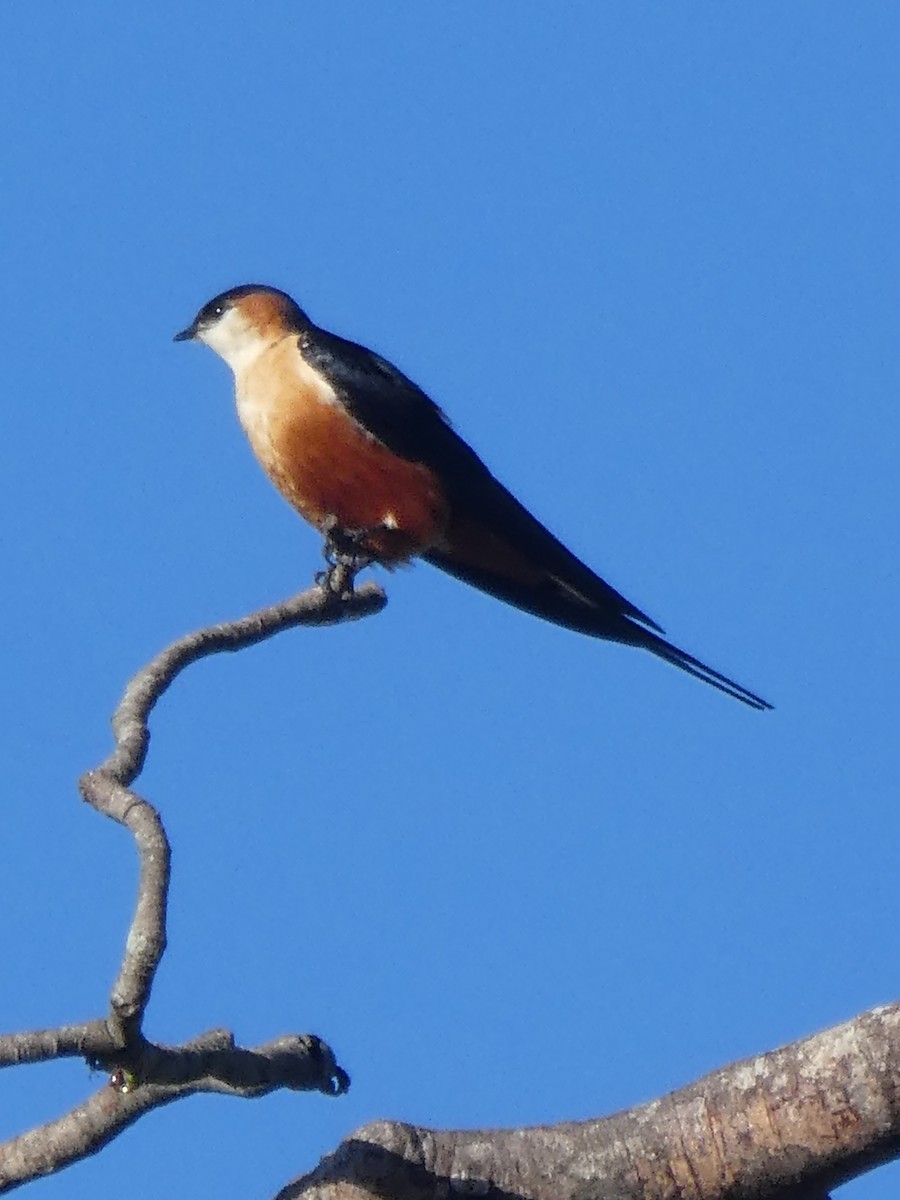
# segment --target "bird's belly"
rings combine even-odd
[[[257,458],[280,493],[308,521],[321,531],[335,522],[340,529],[367,532],[359,542],[366,552],[383,563],[400,562],[428,549],[440,540],[447,522],[446,504],[437,479],[426,466],[399,458],[359,426],[337,400],[311,394],[300,396],[295,385],[284,395],[260,404],[252,393],[237,397],[240,419]]]

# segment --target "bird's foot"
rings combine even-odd
[[[325,591],[342,598],[353,593],[356,575],[375,560],[361,547],[372,530],[366,529],[353,530],[339,527],[334,518],[327,518],[323,528],[325,535],[323,554],[327,565],[325,570],[316,574],[316,583]]]

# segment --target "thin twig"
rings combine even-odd
[[[250,646],[296,626],[335,624],[377,613],[387,603],[383,591],[371,582],[354,592],[352,565],[334,566],[321,583],[290,599],[237,620],[202,629],[175,642],[144,667],[129,682],[112,719],[116,747],[104,763],[81,776],[78,787],[84,799],[99,812],[125,826],[136,840],[140,863],[138,895],[119,973],[111,992],[109,1016],[77,1025],[0,1036],[0,1067],[78,1056],[112,1073],[108,1084],[77,1108],[0,1146],[0,1192],[54,1171],[98,1151],[146,1111],[198,1092],[215,1092],[253,1098],[277,1089],[316,1090],[334,1096],[348,1090],[349,1078],[326,1043],[313,1035],[289,1035],[251,1050],[236,1046],[229,1031],[211,1031],[177,1048],[156,1045],[144,1038],[142,1025],[155,974],[165,949],[170,849],[161,819],[154,807],[130,788],[145,764],[150,738],[148,723],[152,708],[183,669],[205,656]]]

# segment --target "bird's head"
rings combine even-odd
[[[247,367],[263,352],[275,343],[308,327],[310,323],[304,312],[289,295],[275,288],[257,283],[233,288],[216,296],[201,308],[191,324],[175,336],[174,341],[194,340],[206,344],[223,358],[235,373]]]

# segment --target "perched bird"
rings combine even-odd
[[[418,557],[509,604],[583,634],[644,648],[755,709],[769,709],[769,703],[664,639],[662,629],[570,552],[495,478],[438,407],[420,388],[378,354],[316,326],[289,295],[272,287],[254,284],[232,288],[209,301],[175,340],[200,340],[219,354],[234,372],[239,419],[263,468],[285,499],[335,547],[350,548],[355,559],[391,566]]]

